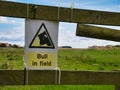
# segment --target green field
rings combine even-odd
[[[59,49],[58,52],[58,64],[61,70],[102,70],[106,71],[111,70],[119,70],[120,68],[120,48],[115,48],[117,49]],[[24,69],[24,62],[23,58],[24,54],[24,49],[22,48],[0,48],[0,69]]]
[[[62,70],[102,70],[106,71],[113,70],[119,70],[120,68],[120,48],[115,48],[117,49],[82,49],[84,50],[77,49],[79,50],[73,49],[67,49],[59,50],[58,58],[59,62],[59,65]]]
[[[105,71],[120,70],[120,48],[114,48],[112,49],[59,49],[58,52],[58,64],[61,70],[100,70]],[[71,85],[51,85],[41,85],[35,86],[31,85],[33,86],[2,86],[1,85],[0,90],[114,90],[114,86],[106,85]],[[24,49],[22,48],[0,48],[0,69],[24,69],[24,63],[23,59],[24,53]]]
[[[30,86],[6,86],[0,87],[0,90],[114,90],[114,86],[102,85],[38,85],[34,86],[32,85]]]

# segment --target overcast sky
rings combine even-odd
[[[35,4],[46,5],[55,6],[66,7],[70,7],[70,4],[73,3],[74,3],[74,8],[87,9],[96,10],[105,11],[116,12],[120,12],[120,0],[5,0],[7,1],[22,2]],[[74,48],[85,48],[89,46],[96,45],[115,45],[120,44],[119,42],[115,42],[111,41],[101,40],[89,38],[83,37],[79,37],[75,35],[76,29],[76,23],[68,23],[60,22],[59,25],[59,36],[58,45],[61,46],[72,46]],[[25,24],[25,20],[23,19],[14,18],[6,17],[2,17],[1,15],[0,20],[0,42],[5,42],[18,44],[24,46],[24,40]],[[118,26],[110,26],[108,27],[110,28],[118,29],[119,31],[120,27]],[[107,27],[109,26],[106,26],[103,27]]]

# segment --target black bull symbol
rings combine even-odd
[[[45,31],[44,32],[38,35],[40,43],[39,41],[40,46],[41,45],[48,44],[46,45],[51,46],[50,40],[49,40],[48,36]]]

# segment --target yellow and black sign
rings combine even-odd
[[[28,66],[31,68],[54,68],[56,64],[56,54],[52,53],[42,53],[32,52],[28,52],[28,56],[27,54],[28,58],[29,62],[28,61]]]
[[[54,21],[38,20],[30,20],[30,19],[25,21],[25,62],[26,68],[31,69],[56,69],[57,65],[57,56],[58,40],[58,29],[59,23]]]
[[[31,43],[30,44],[29,48],[55,48],[51,38],[44,23],[42,23],[36,34],[33,39]]]

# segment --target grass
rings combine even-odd
[[[1,65],[0,63],[0,69],[23,69],[24,68],[23,57],[24,52],[23,48],[0,48],[0,61]]]
[[[106,71],[113,70],[119,70],[120,68],[120,59],[119,61],[120,55],[120,48],[115,48],[117,49],[82,49],[84,50],[77,49],[79,50],[75,49],[59,49],[58,52],[58,63],[59,67],[63,70],[102,70]],[[24,53],[24,49],[22,48],[0,48],[0,69],[24,69],[24,63],[23,59]]]
[[[119,61],[120,55],[120,48],[117,48],[113,49],[82,49],[84,50],[76,49],[59,49],[58,52],[58,63],[59,67],[63,70],[101,70],[103,71],[120,70],[120,59]],[[27,85],[29,86],[0,86],[0,90],[114,90],[114,86],[110,85],[59,85],[35,85],[37,86],[31,85]],[[0,48],[0,69],[24,69],[24,63],[23,59],[24,53],[24,49],[22,48]]]
[[[120,55],[120,48],[116,48],[116,49],[90,49],[78,50],[80,49],[76,50],[70,49],[59,50],[58,58],[59,62],[59,65],[61,69],[66,70],[102,70],[106,71],[111,70],[119,70],[120,68],[120,59],[119,61]]]
[[[57,86],[53,85],[31,85],[27,86],[5,86],[0,88],[0,90],[114,90],[114,86],[109,86],[111,85],[107,86],[109,85],[100,85],[102,86],[98,85],[55,85]]]

